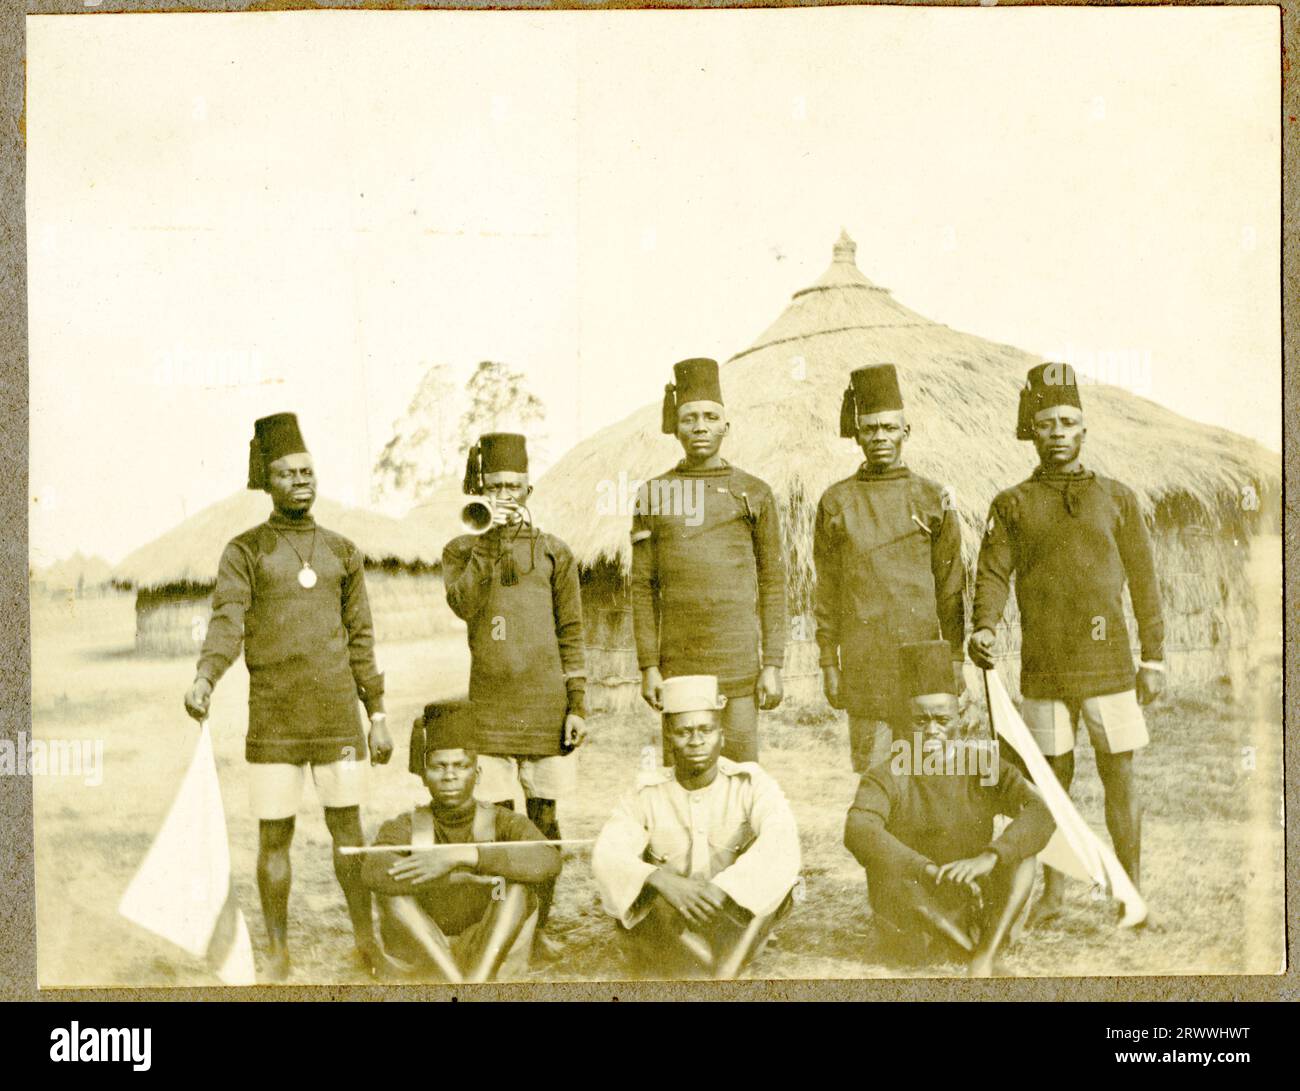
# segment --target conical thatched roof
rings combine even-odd
[[[175,586],[210,586],[215,583],[218,564],[225,544],[237,535],[265,521],[272,510],[266,493],[243,490],[193,515],[168,532],[129,555],[112,571],[115,583],[148,589]],[[440,548],[424,542],[415,528],[386,516],[318,497],[311,512],[322,525],[355,542],[370,564],[395,564],[401,566],[433,565],[440,558]]]
[[[732,430],[722,452],[728,460],[768,481],[785,507],[787,546],[793,553],[792,588],[798,594],[809,586],[811,518],[817,498],[828,485],[852,473],[861,460],[855,444],[838,436],[839,403],[851,369],[870,363],[897,363],[912,432],[904,457],[916,472],[954,487],[971,542],[996,492],[1026,477],[1035,463],[1032,447],[1013,437],[1019,389],[1037,356],[940,325],[902,306],[858,270],[853,242],[842,234],[825,275],[795,295],[788,307],[752,346],[734,355],[721,370]],[[1091,468],[1133,486],[1149,515],[1160,507],[1182,522],[1202,522],[1216,527],[1239,510],[1243,487],[1274,495],[1280,487],[1280,457],[1229,431],[1191,421],[1120,388],[1088,384],[1082,393],[1089,429],[1084,459]],[[539,483],[536,508],[540,524],[565,537],[584,566],[608,560],[626,568],[630,561],[628,509],[612,511],[598,500],[625,475],[636,481],[668,470],[681,456],[675,438],[660,434],[660,408],[656,402],[577,444]]]

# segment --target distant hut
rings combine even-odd
[[[460,520],[461,511],[466,501],[460,476],[448,476],[436,482],[423,502],[409,511],[402,521],[405,528],[417,538],[423,551],[440,559],[442,550],[449,541],[465,532]]]
[[[150,655],[195,655],[206,633],[219,560],[225,544],[236,535],[265,521],[271,510],[265,493],[243,490],[199,512],[122,561],[112,573],[116,585],[136,589],[136,649]],[[312,512],[321,524],[352,540],[364,554],[367,571],[367,587],[378,641],[421,639],[447,629],[444,616],[448,614],[437,569],[441,549],[425,543],[415,529],[397,519],[318,498]]]
[[[32,593],[60,599],[97,598],[112,592],[111,579],[111,565],[98,555],[88,557],[76,550],[72,555],[45,568],[30,572],[29,585]]]
[[[897,363],[914,433],[904,456],[918,473],[954,487],[963,524],[965,561],[972,570],[989,503],[998,491],[1027,477],[1035,463],[1033,450],[1013,437],[1019,391],[1028,368],[1041,358],[936,323],[902,305],[858,271],[854,243],[844,234],[834,246],[832,264],[821,278],[800,292],[752,346],[732,356],[721,371],[732,427],[723,456],[768,481],[781,505],[789,568],[792,627],[785,674],[789,693],[812,696],[819,676],[812,620],[812,525],[818,499],[827,485],[852,473],[861,460],[855,445],[837,435],[840,398],[852,368],[875,362]],[[1134,487],[1153,535],[1163,590],[1171,671],[1175,684],[1220,677],[1235,671],[1254,636],[1254,603],[1247,568],[1249,540],[1261,518],[1276,532],[1281,458],[1242,436],[1192,421],[1115,386],[1090,385],[1082,392],[1090,430],[1084,458],[1089,466]],[[593,704],[620,705],[636,699],[638,681],[626,588],[630,559],[628,498],[638,481],[665,471],[681,456],[676,441],[661,434],[658,400],[577,445],[538,483],[538,521],[570,542],[583,569]],[[998,648],[1014,684],[1018,679],[1018,625],[1004,624]]]

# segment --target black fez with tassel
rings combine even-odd
[[[719,375],[719,367],[717,361],[707,358],[692,358],[674,364],[675,382],[665,385],[662,413],[662,431],[666,434],[674,434],[677,429],[677,410],[679,406],[696,401],[707,401],[723,404]]]
[[[929,694],[944,693],[959,695],[955,677],[953,647],[946,640],[936,640],[902,645],[899,649],[901,692],[908,699]]]
[[[483,491],[483,477],[488,474],[498,472],[528,473],[528,460],[525,435],[499,432],[483,434],[477,443],[471,446],[468,452],[463,490],[466,495],[481,495]]]
[[[1019,410],[1016,435],[1018,440],[1032,440],[1034,436],[1034,418],[1036,413],[1042,410],[1064,405],[1082,409],[1075,370],[1067,363],[1049,363],[1034,366],[1029,370],[1026,383],[1020,393]]]
[[[250,440],[249,457],[248,489],[266,490],[268,482],[267,467],[276,460],[290,454],[306,453],[307,449],[295,414],[286,412],[258,419],[254,426],[254,437]]]
[[[844,438],[855,438],[857,434],[857,415],[888,411],[898,411],[904,408],[895,365],[886,363],[866,366],[853,371],[842,399],[840,421],[840,435]]]
[[[476,723],[472,705],[466,698],[432,703],[425,706],[422,716],[413,721],[408,767],[410,772],[422,776],[428,754],[439,750],[460,749],[476,751]]]

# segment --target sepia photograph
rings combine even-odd
[[[266,986],[440,985],[1277,975],[1287,970],[1283,700],[1282,111],[1280,16],[1271,8],[986,7],[680,11],[288,11],[27,16],[25,89],[31,722],[0,740],[0,779],[31,777],[37,984],[41,990]]]

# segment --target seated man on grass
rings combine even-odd
[[[970,739],[962,724],[952,667],[952,649],[946,641],[906,644],[900,648],[901,678],[909,698],[907,722],[912,737],[895,740],[892,758],[863,774],[845,826],[845,844],[866,870],[872,908],[883,927],[914,954],[928,951],[934,938],[944,937],[968,956],[970,977],[992,976],[995,957],[1024,906],[1033,885],[1036,857],[1054,833],[1055,823],[1036,789],[1008,762],[979,762],[970,748],[994,743]],[[994,817],[1004,814],[1012,822],[995,838]]]
[[[389,954],[418,976],[434,976],[453,983],[511,979],[526,971],[538,914],[537,888],[560,873],[560,853],[526,817],[494,804],[475,803],[474,792],[477,774],[473,713],[468,700],[430,704],[413,727],[409,770],[422,777],[432,801],[383,824],[375,844],[413,847],[367,855],[363,872],[364,883],[379,897],[382,939]]]
[[[618,920],[634,969],[640,976],[735,978],[763,944],[776,920],[788,909],[800,866],[800,850],[793,814],[777,783],[755,762],[733,762],[721,756],[723,703],[715,676],[677,676],[662,681],[662,707],[675,767],[644,776],[638,787],[624,797],[600,833],[593,850],[592,871],[606,912]]]

